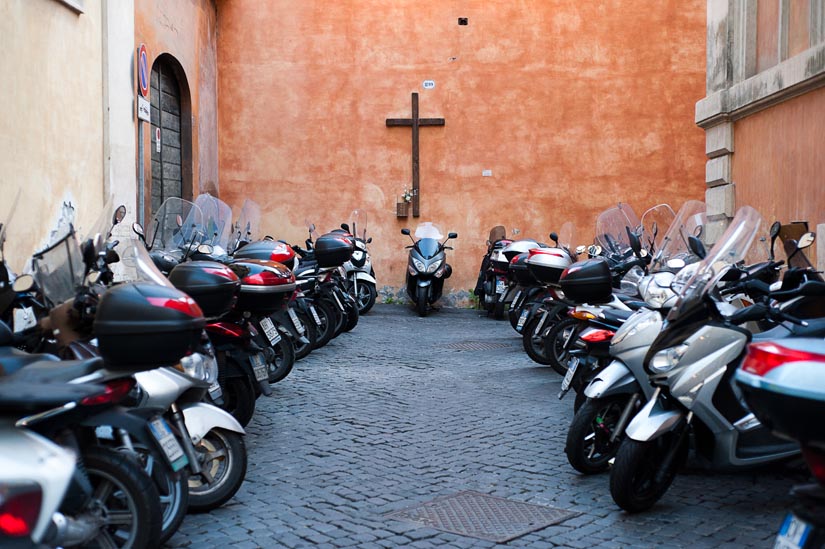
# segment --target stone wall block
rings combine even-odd
[[[708,189],[705,194],[706,208],[708,219],[715,220],[723,218],[733,218],[735,211],[735,184],[728,184]]]
[[[706,184],[710,187],[725,185],[731,183],[731,155],[726,155],[708,160],[706,164]]]
[[[706,154],[709,159],[715,158],[733,153],[734,149],[733,123],[727,122],[711,127],[706,130]]]

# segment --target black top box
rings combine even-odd
[[[341,266],[349,260],[352,254],[354,247],[354,242],[352,238],[340,233],[328,233],[318,238],[314,244],[315,257],[320,267],[327,268]]]
[[[169,281],[178,289],[192,297],[202,309],[205,316],[209,318],[217,318],[229,312],[234,304],[241,284],[240,280],[234,272],[226,266],[220,263],[208,261],[192,261],[177,265],[169,274]]]
[[[613,293],[612,276],[607,261],[601,258],[595,258],[573,264],[564,271],[560,279],[561,290],[566,298],[577,303],[583,303],[594,304],[611,302]]]

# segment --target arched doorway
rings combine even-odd
[[[191,135],[191,106],[188,86],[183,68],[175,58],[168,54],[163,54],[155,60],[151,73],[151,90],[150,94],[152,110],[150,139],[151,157],[151,216],[156,212],[164,200],[172,196],[192,200]]]

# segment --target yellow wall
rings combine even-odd
[[[4,0],[0,5],[0,71],[4,85],[0,106],[0,216],[5,215],[18,188],[24,189],[11,226],[5,251],[16,271],[42,241],[56,221],[63,201],[70,200],[79,208],[79,228],[87,227],[96,219],[102,200],[102,76],[100,3],[87,0],[85,13],[79,15],[56,0]]]

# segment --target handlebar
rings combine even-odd
[[[777,322],[782,322],[786,321],[801,326],[808,326],[807,322],[788,314],[777,308],[773,308],[762,303],[758,303],[742,309],[727,317],[728,322],[735,324],[741,324],[750,321],[758,321],[766,318]]]

